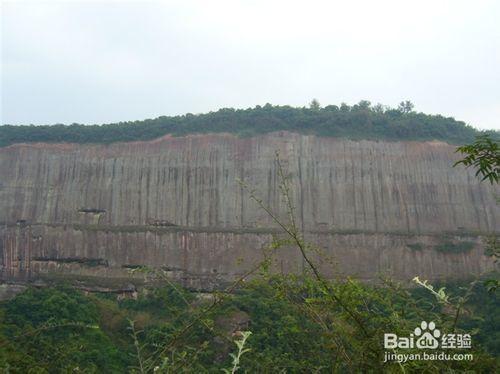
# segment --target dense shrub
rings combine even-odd
[[[467,252],[473,249],[475,244],[474,242],[468,242],[466,241],[462,242],[454,243],[450,241],[446,241],[437,245],[434,247],[437,251],[447,253],[458,253]]]
[[[12,372],[26,373],[31,372],[49,373],[70,372],[77,369],[87,372],[119,372],[127,367],[127,356],[120,353],[109,338],[101,330],[98,325],[99,312],[89,298],[70,288],[46,288],[44,289],[30,289],[9,302],[5,303],[1,309],[3,316],[0,327],[0,369],[9,367]]]
[[[365,100],[356,105],[350,106],[343,104],[339,107],[334,105],[324,107],[298,108],[287,106],[273,106],[269,104],[247,109],[223,109],[205,114],[169,117],[163,116],[155,119],[90,126],[78,124],[66,125],[24,126],[0,125],[0,146],[25,142],[52,142],[101,143],[105,144],[141,140],[151,140],[170,133],[177,136],[198,133],[219,133],[224,132],[236,134],[240,136],[250,136],[284,130],[321,136],[340,137],[355,139],[377,139],[393,141],[400,140],[438,140],[456,144],[468,143],[481,133],[463,122],[438,115],[430,115],[410,111],[411,107],[394,109],[378,106],[373,107]],[[497,140],[499,132],[490,132]]]
[[[407,289],[397,287],[368,285],[349,280],[332,283],[332,289],[349,307],[356,310],[373,337],[366,337],[353,325],[343,309],[325,295],[318,283],[309,278],[271,277],[250,282],[232,294],[225,294],[223,303],[210,310],[211,300],[202,301],[180,286],[167,285],[141,294],[138,300],[117,301],[105,296],[86,295],[69,288],[31,289],[0,305],[0,370],[8,369],[14,373],[37,372],[63,373],[77,371],[107,373],[138,372],[136,352],[128,320],[135,320],[137,343],[145,363],[157,362],[149,368],[164,364],[168,372],[219,372],[230,365],[229,353],[233,350],[234,328],[252,330],[247,346],[250,350],[241,361],[242,372],[363,372],[400,370],[397,363],[382,363],[380,346],[384,332],[394,332],[404,337],[423,319],[435,321],[439,327],[449,332],[455,321],[455,313],[449,313],[447,306],[438,302],[433,295],[423,288]],[[473,334],[474,362],[409,362],[404,364],[406,371],[439,372],[448,369],[494,372],[496,366],[494,355],[498,357],[499,315],[499,300],[497,294],[488,294],[480,282],[471,289],[467,282],[459,284],[441,284],[449,295],[469,295],[458,325],[458,330]],[[231,316],[236,314],[249,316],[245,326],[231,325]]]

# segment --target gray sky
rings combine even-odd
[[[257,0],[201,1],[54,1],[2,1],[2,83],[2,123],[20,124],[85,123],[103,123],[150,118],[165,115],[206,112],[224,107],[245,108],[267,103],[302,106],[315,97],[323,104],[355,103],[362,99],[394,106],[403,99],[413,100],[418,111],[452,116],[479,128],[500,128],[500,1],[441,0],[423,1],[261,1]]]

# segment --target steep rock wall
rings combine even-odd
[[[147,264],[175,269],[173,275],[195,284],[201,279],[225,281],[239,275],[245,266],[232,260],[243,257],[243,263],[253,263],[260,255],[260,248],[270,240],[274,226],[267,215],[260,210],[237,181],[241,179],[256,189],[263,201],[283,217],[285,210],[279,193],[275,152],[279,151],[292,180],[299,222],[305,232],[338,261],[341,273],[355,274],[366,279],[373,278],[378,271],[392,271],[399,279],[425,273],[430,277],[477,273],[493,268],[488,259],[483,256],[480,242],[474,238],[474,249],[462,254],[443,254],[434,250],[429,238],[441,235],[458,235],[465,241],[470,232],[479,235],[499,231],[500,210],[495,201],[496,188],[478,181],[471,171],[452,167],[457,158],[453,146],[438,142],[392,142],[356,141],[281,133],[244,139],[225,134],[181,137],[165,137],[155,141],[102,145],[47,144],[19,144],[0,149],[0,221],[7,225],[2,229],[1,262],[3,278],[28,277],[57,270],[94,274],[99,270],[103,277],[126,277],[126,265]],[[425,251],[417,253],[398,241],[402,234],[411,235],[424,245]],[[301,261],[291,249],[293,254],[284,257],[286,271],[300,271]],[[152,230],[154,225],[179,227]]]
[[[209,290],[226,285],[259,264],[264,258],[264,253],[276,232],[272,230],[265,232],[194,231],[183,229],[164,229],[155,231],[122,227],[118,229],[61,225],[57,226],[40,225],[21,228],[13,226],[0,229],[0,234],[5,240],[0,246],[0,252],[4,254],[0,259],[0,279],[22,281],[44,273],[47,277],[72,277],[84,282],[93,277],[99,279],[99,287],[106,278],[124,281],[115,285],[122,285],[131,277],[139,280],[144,276],[140,272],[134,275],[129,272],[140,265],[163,268],[169,276],[187,287]],[[321,249],[321,254],[311,254],[312,258],[325,276],[340,278],[350,275],[365,280],[375,280],[381,275],[403,280],[411,280],[416,274],[426,279],[457,279],[465,276],[481,274],[495,269],[491,259],[484,255],[484,246],[479,237],[451,235],[411,235],[372,233],[358,234],[316,233],[307,234],[307,239],[316,243]],[[272,253],[272,271],[290,273],[299,273],[306,267],[297,248],[285,246]],[[454,253],[435,250],[445,243],[453,249],[465,243],[468,249]]]

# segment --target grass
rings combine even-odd
[[[86,266],[90,267],[103,266],[108,267],[109,265],[107,260],[100,258],[60,258],[40,257],[36,257],[32,259],[35,261],[48,261],[62,263],[75,263]]]
[[[413,251],[420,251],[424,249],[424,245],[420,243],[414,243],[410,244],[407,244],[406,246]]]
[[[474,242],[464,241],[456,243],[449,241],[447,241],[442,243],[435,246],[434,247],[435,250],[439,252],[446,253],[462,253],[471,251],[474,248],[475,244]]]

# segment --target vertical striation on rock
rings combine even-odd
[[[225,134],[178,137],[167,136],[154,141],[106,145],[42,144],[17,144],[0,149],[0,221],[9,226],[3,229],[0,247],[3,278],[13,277],[14,273],[30,276],[33,269],[46,271],[50,267],[88,266],[84,259],[101,259],[109,264],[102,274],[111,274],[111,268],[134,263],[167,266],[214,279],[224,274],[235,274],[242,270],[222,259],[239,255],[247,259],[258,258],[260,248],[270,235],[245,230],[274,227],[268,216],[255,205],[237,182],[238,177],[256,188],[263,201],[283,216],[286,211],[279,193],[276,172],[275,151],[279,152],[292,178],[298,217],[305,232],[316,231],[328,250],[341,254],[343,266],[355,273],[375,274],[369,268],[394,268],[389,250],[398,246],[391,242],[393,235],[483,234],[499,231],[499,208],[495,201],[496,188],[478,181],[470,170],[451,167],[458,157],[453,146],[440,142],[403,142],[357,141],[282,133],[275,133],[251,138],[241,138]],[[334,234],[382,237],[385,247],[373,244],[370,253],[338,240]],[[477,273],[489,267],[477,251],[469,258],[449,261],[465,272]],[[405,263],[396,272],[400,277],[408,275],[413,265],[425,269],[424,260],[406,249],[401,256]],[[452,274],[445,260],[436,260],[441,254],[433,253],[435,273]],[[181,227],[184,234],[174,230],[169,235],[147,230],[152,227]],[[27,233],[27,228],[13,227],[19,222],[39,230],[39,234]],[[233,235],[246,235],[244,243]]]

